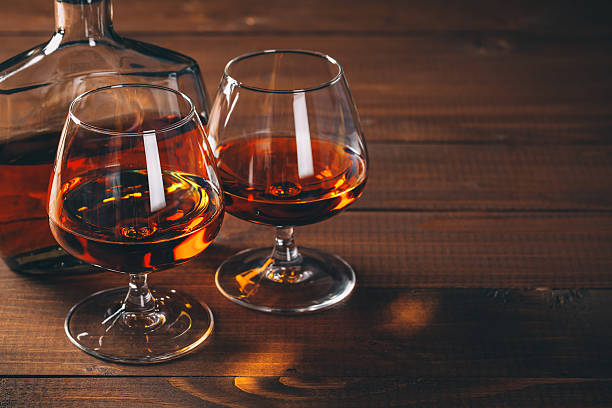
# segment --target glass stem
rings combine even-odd
[[[121,316],[124,324],[129,327],[135,329],[151,330],[165,322],[165,316],[157,310],[157,303],[150,290],[147,283],[147,274],[130,274],[129,288],[128,293],[123,303]]]
[[[276,234],[275,245],[270,258],[273,262],[267,266],[264,276],[268,279],[278,283],[293,284],[299,283],[308,279],[312,276],[312,272],[303,269],[301,264],[303,260],[295,244],[293,227],[276,227]]]
[[[301,258],[294,240],[294,231],[293,227],[276,227],[276,232],[275,245],[272,254],[272,258],[274,258],[276,264],[291,264],[300,262]]]
[[[139,313],[148,312],[155,309],[155,301],[149,288],[147,282],[147,274],[130,274],[129,288],[128,293],[124,302],[126,312]]]

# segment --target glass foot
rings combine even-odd
[[[98,358],[114,362],[129,363],[150,363],[166,361],[180,357],[192,351],[212,333],[214,322],[212,313],[209,307],[200,303],[191,296],[174,290],[158,289],[151,289],[157,305],[156,309],[147,313],[146,319],[136,318],[134,314],[124,311],[123,303],[128,291],[127,287],[107,290],[95,293],[72,307],[65,321],[65,331],[71,342],[85,352]]]
[[[288,263],[279,262],[270,257],[271,248],[247,249],[229,258],[218,268],[215,278],[216,285],[225,297],[242,306],[264,312],[284,314],[295,314],[319,311],[332,307],[346,299],[354,289],[356,281],[355,274],[350,265],[335,255],[313,249],[300,247],[299,251],[300,257],[296,262]]]

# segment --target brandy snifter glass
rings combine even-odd
[[[147,282],[148,273],[169,268],[189,260],[204,251],[218,233],[223,219],[223,202],[215,167],[202,125],[190,99],[180,92],[162,86],[130,84],[99,88],[77,97],[71,105],[61,137],[50,185],[48,208],[51,232],[60,245],[76,258],[108,270],[129,274],[129,286],[100,292],[88,297],[73,307],[66,318],[65,329],[70,341],[87,353],[106,360],[128,363],[147,363],[173,359],[191,351],[209,336],[213,328],[212,310],[191,296],[172,289],[149,289]]]
[[[236,57],[227,64],[211,110],[209,125],[209,142],[213,150],[224,194],[226,210],[236,217],[252,222],[277,227],[274,248],[247,249],[226,260],[217,270],[216,283],[223,295],[242,306],[261,311],[291,314],[316,311],[328,308],[346,299],[354,288],[356,279],[353,269],[341,258],[320,250],[295,246],[293,227],[319,222],[335,215],[352,203],[361,195],[367,180],[368,156],[357,112],[341,65],[331,57],[315,52],[296,50],[269,50]]]

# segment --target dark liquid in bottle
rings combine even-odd
[[[66,273],[92,271],[92,267],[84,264],[67,253],[59,246],[51,234],[49,227],[46,205],[48,184],[59,139],[59,133],[49,133],[14,139],[10,143],[0,144],[0,238],[0,255],[7,265],[15,271],[30,274]]]

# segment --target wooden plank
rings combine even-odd
[[[324,222],[295,229],[298,245],[322,248],[342,256],[354,266],[359,275],[359,283],[364,286],[443,287],[612,287],[612,276],[609,272],[612,266],[612,218],[609,214],[586,213],[392,213],[347,212]],[[201,278],[193,283],[203,290],[213,284],[210,277],[218,265],[231,254],[250,247],[272,246],[274,234],[273,229],[245,222],[227,215],[219,235],[210,249],[202,256],[175,271],[185,277],[194,272]],[[17,294],[27,289],[28,281],[7,272],[3,284]],[[175,272],[156,275],[156,279],[167,279],[171,284]],[[122,278],[118,277],[113,283],[122,284]],[[73,276],[70,281],[79,283],[79,278]],[[106,274],[104,279],[111,279],[115,274]],[[100,290],[109,285],[101,282]]]
[[[606,213],[394,213],[347,212],[324,222],[296,229],[296,238],[298,245],[325,249],[341,256],[354,266],[361,286],[374,287],[542,287],[612,287],[612,216]],[[190,282],[190,273],[198,277],[192,282],[198,290],[207,291],[212,287],[212,275],[219,264],[232,254],[246,248],[272,246],[274,234],[272,229],[246,222],[227,215],[220,233],[213,245],[204,255],[170,273],[162,273],[154,276],[169,284],[175,284],[175,274]],[[29,285],[33,282],[4,270],[0,280],[5,290],[15,294],[30,293]],[[103,281],[96,283],[96,277],[83,278],[86,283],[97,285],[90,292],[103,289],[113,284],[123,285],[123,277],[104,273]],[[80,277],[72,277],[54,283],[58,285],[74,285],[80,282]]]
[[[580,3],[570,1],[514,2],[493,2],[482,0],[472,0],[457,4],[440,1],[411,0],[387,0],[375,2],[364,0],[341,0],[330,3],[323,0],[312,0],[301,2],[282,0],[248,2],[237,0],[218,2],[192,1],[168,2],[160,0],[132,0],[128,1],[114,1],[115,26],[121,31],[132,32],[161,32],[165,33],[188,32],[347,32],[375,32],[450,31],[515,30],[547,33],[581,35],[605,34],[611,31],[605,16],[609,14],[609,4],[603,0]],[[53,27],[53,0],[34,0],[19,2],[3,0],[0,24],[3,32],[48,31]]]
[[[374,139],[369,148],[371,163],[368,183],[363,196],[351,209],[397,210],[612,210],[612,146],[583,145],[571,146],[459,145],[376,143]]]
[[[63,319],[68,307],[95,287],[106,286],[85,280],[81,283],[35,283],[30,286],[39,289],[41,296],[33,299],[32,292],[13,295],[3,302],[1,317],[12,322],[2,330],[0,376],[64,376],[68,375],[87,376],[299,376],[377,377],[382,376],[423,377],[534,378],[565,377],[612,378],[612,328],[609,311],[612,304],[610,290],[583,290],[563,299],[549,291],[523,290],[507,291],[497,297],[492,289],[380,289],[360,287],[350,300],[339,308],[322,313],[294,318],[267,315],[247,310],[226,300],[211,287],[201,292],[178,274],[173,278],[177,288],[185,288],[212,307],[216,318],[215,333],[197,352],[185,358],[163,365],[134,366],[109,363],[88,356],[69,343],[63,331]],[[52,291],[57,299],[51,302],[47,299]],[[21,303],[14,302],[20,295]]]
[[[361,200],[356,204],[355,208],[379,209],[442,210],[464,209],[491,210],[495,209],[516,210],[544,209],[551,210],[587,209],[608,210],[612,208],[612,148],[607,146],[551,146],[547,147],[502,145],[444,145],[370,144],[369,149],[371,160],[371,177]]]
[[[374,144],[369,145],[370,161],[369,178],[362,197],[348,210],[396,210],[427,211],[484,210],[488,211],[507,210],[595,210],[608,211],[612,209],[612,146],[528,146],[478,145],[471,146],[450,145]]]
[[[373,144],[369,146],[371,164],[368,183],[361,198],[352,209],[389,210],[509,210],[612,210],[612,146],[564,146],[462,145]]]
[[[344,65],[369,141],[430,142],[551,144],[568,143],[610,143],[612,139],[612,85],[608,67],[612,65],[612,42],[590,40],[568,41],[527,37],[508,33],[496,34],[482,34],[415,36],[367,36],[363,35],[305,36],[241,36],[237,37],[184,35],[166,36],[139,35],[138,38],[180,51],[196,58],[202,68],[208,91],[214,96],[225,63],[234,56],[254,50],[269,48],[299,48],[320,50],[336,57]],[[41,36],[24,36],[7,40],[0,49],[0,61],[44,40]]]
[[[216,315],[216,333],[197,354],[166,366],[135,367],[104,363],[76,350],[65,338],[62,321],[70,306],[91,292],[127,284],[124,276],[112,273],[35,279],[16,275],[5,268],[0,269],[0,286],[5,294],[0,306],[0,354],[0,375],[143,375],[268,376],[291,375],[367,376],[391,375],[414,376],[543,377],[612,377],[612,323],[609,312],[612,302],[609,290],[576,288],[612,288],[612,217],[591,214],[479,214],[348,213],[328,221],[298,230],[298,244],[326,249],[346,258],[357,270],[358,288],[351,299],[336,310],[295,319],[251,312],[224,299],[212,282],[215,268],[230,254],[252,245],[269,245],[273,235],[260,227],[229,218],[214,245],[192,263],[151,276],[152,285],[186,291],[211,305]],[[416,289],[420,287],[444,287],[448,289]]]
[[[374,378],[344,377],[306,378],[285,377],[185,378],[22,378],[0,379],[0,389],[4,390],[4,394],[0,394],[0,404],[13,407],[52,406],[132,407],[136,404],[151,404],[155,406],[184,407],[204,406],[209,407],[285,407],[289,406],[308,407],[388,407],[392,406],[413,407],[465,406],[476,407],[504,406],[506,402],[512,401],[512,406],[529,407],[604,407],[612,398],[612,380],[607,379],[561,378],[493,378],[485,379],[467,378],[463,379],[390,377]]]

